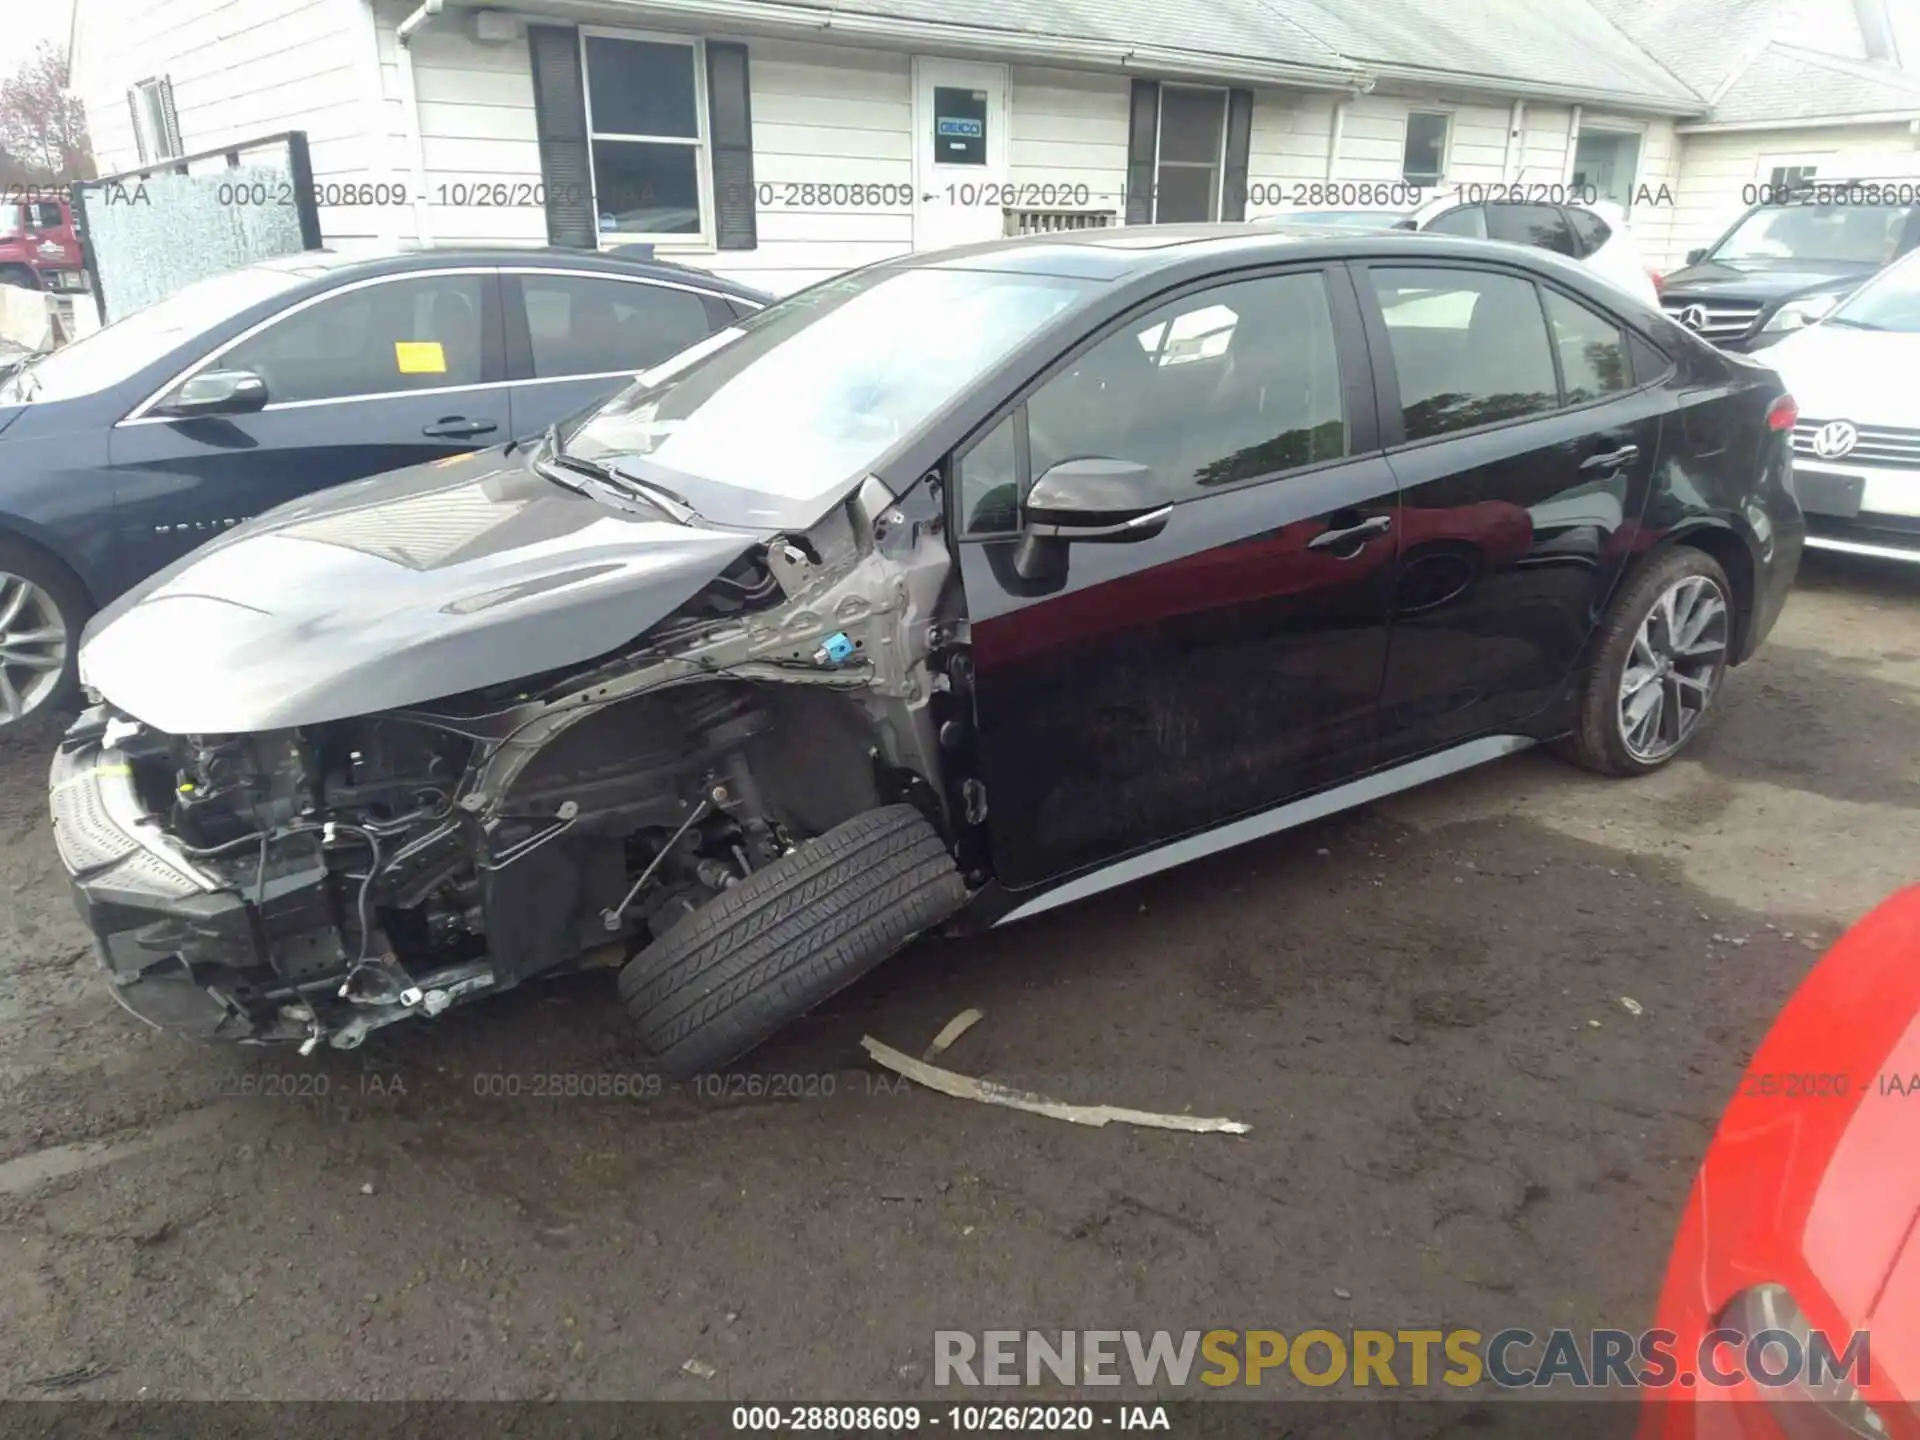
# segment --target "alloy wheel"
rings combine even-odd
[[[1663,591],[1639,627],[1618,690],[1618,721],[1621,738],[1628,754],[1641,763],[1658,763],[1679,751],[1707,713],[1724,670],[1728,644],[1730,609],[1725,595],[1715,580],[1697,575],[1682,578]]]
[[[65,620],[49,591],[32,581],[0,570],[0,727],[13,725],[38,710],[59,688],[66,665],[68,642]]]

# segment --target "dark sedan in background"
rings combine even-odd
[[[692,268],[571,251],[420,250],[374,257],[307,252],[259,263],[198,283],[0,381],[0,731],[73,692],[79,633],[94,610],[236,522],[318,489],[530,435],[608,395],[633,375],[761,309],[771,297]]]

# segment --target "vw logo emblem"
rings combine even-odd
[[[1686,307],[1680,314],[1680,321],[1687,328],[1697,332],[1704,331],[1708,323],[1707,311],[1704,305],[1694,304]]]
[[[1817,456],[1827,459],[1837,459],[1849,454],[1858,442],[1858,431],[1852,423],[1845,421],[1834,421],[1822,426],[1813,437],[1813,450]]]

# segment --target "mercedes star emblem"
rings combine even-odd
[[[1858,442],[1858,433],[1854,424],[1846,421],[1833,421],[1820,427],[1815,434],[1812,441],[1814,453],[1823,459],[1838,459],[1850,453]]]
[[[1681,312],[1680,320],[1685,327],[1696,332],[1704,331],[1708,323],[1707,311],[1704,305],[1694,304],[1688,306]]]

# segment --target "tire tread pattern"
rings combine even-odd
[[[915,807],[902,804],[869,811],[802,845],[688,915],[634,958],[620,974],[619,991],[644,1040],[665,1070],[685,1075],[726,1064],[869,971],[918,935],[961,908],[967,889],[938,832]]]

